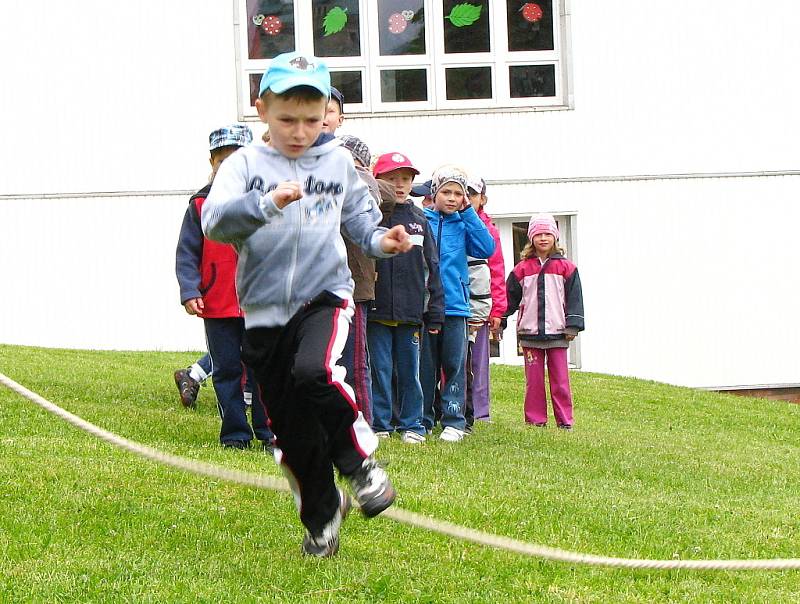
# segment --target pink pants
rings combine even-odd
[[[523,353],[525,365],[526,386],[524,407],[525,421],[534,424],[543,424],[547,422],[547,401],[545,389],[545,357],[546,359],[550,385],[550,391],[555,418],[558,425],[566,425],[571,426],[573,423],[572,402],[567,361],[568,349],[562,348],[539,349],[523,347]]]

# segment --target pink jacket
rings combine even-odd
[[[488,262],[490,271],[491,285],[492,307],[490,313],[490,317],[502,318],[507,310],[507,298],[505,278],[505,266],[501,246],[499,232],[488,214],[482,208],[478,211],[478,215],[487,227],[491,235],[495,242],[495,252],[489,257]]]

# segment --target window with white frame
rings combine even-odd
[[[297,50],[323,58],[331,70],[333,85],[343,92],[347,113],[367,113],[532,107],[557,107],[567,105],[565,52],[566,20],[563,0],[537,0],[531,3],[520,0],[233,0],[237,3],[242,116],[256,115],[254,104],[261,76],[276,54]]]

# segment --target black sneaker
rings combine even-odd
[[[361,466],[353,473],[346,476],[350,484],[356,499],[361,509],[362,514],[368,518],[374,517],[392,505],[396,496],[396,492],[392,485],[386,472],[371,455],[364,460]]]
[[[568,431],[572,431],[573,428],[572,425],[568,424],[558,424],[558,428],[562,430]]]
[[[229,441],[222,442],[223,449],[231,449],[244,450],[250,448],[250,441],[240,440],[231,440]]]
[[[200,386],[200,382],[194,379],[190,375],[190,370],[188,369],[180,369],[174,372],[174,379],[178,389],[182,405],[187,408],[195,408]]]
[[[340,505],[333,518],[325,525],[320,533],[315,535],[307,531],[302,543],[302,552],[306,555],[322,558],[326,558],[334,556],[338,552],[339,546],[339,530],[342,523],[347,516],[351,508],[352,504],[351,498],[339,488]]]

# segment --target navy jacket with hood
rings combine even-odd
[[[413,239],[422,237],[422,245],[415,245],[409,252],[386,259],[379,259],[376,263],[377,278],[374,305],[369,314],[369,320],[393,321],[418,325],[424,323],[427,329],[441,329],[444,321],[444,296],[439,274],[439,259],[433,234],[422,210],[409,202],[394,204],[392,213],[381,222],[381,226],[390,228],[401,223]]]

